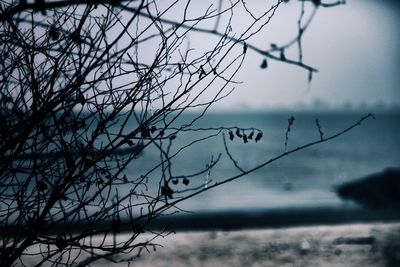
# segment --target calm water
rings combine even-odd
[[[182,203],[180,207],[192,211],[270,208],[324,206],[346,206],[353,205],[337,198],[333,188],[344,182],[356,179],[372,173],[379,172],[388,167],[400,167],[400,123],[400,114],[376,114],[376,120],[369,119],[360,126],[341,137],[306,149],[283,158],[251,174],[197,196]],[[325,136],[331,135],[347,127],[361,118],[365,114],[324,113],[320,114],[305,113],[295,114],[274,113],[272,114],[209,114],[197,121],[194,127],[202,128],[223,126],[254,127],[263,131],[264,137],[257,143],[251,140],[246,144],[236,137],[233,141],[227,140],[230,151],[243,169],[247,169],[285,152],[285,133],[288,123],[288,118],[293,115],[295,120],[289,135],[288,150],[320,138],[314,119],[318,118]],[[236,175],[238,171],[224,152],[222,135],[191,146],[183,151],[172,161],[171,170],[172,175],[185,175],[202,170],[212,157],[216,158],[218,154],[222,153],[221,161],[208,177],[206,173],[191,180],[191,185],[204,185],[206,179],[217,181]],[[138,175],[159,160],[160,156],[156,149],[149,149],[127,171],[128,175]],[[199,132],[188,132],[172,141],[171,154],[200,136]],[[156,173],[149,175],[150,184],[159,183],[159,178]],[[181,121],[190,122],[195,115],[185,115]]]

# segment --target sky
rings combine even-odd
[[[399,49],[400,45],[400,0],[346,0],[347,4],[329,8],[319,8],[317,14],[302,38],[304,63],[318,69],[318,73],[313,74],[312,82],[308,84],[308,70],[269,59],[267,69],[260,68],[263,56],[251,50],[247,51],[245,61],[234,80],[242,83],[233,85],[235,89],[229,96],[214,104],[210,111],[265,111],[281,109],[301,110],[308,109],[349,109],[375,112],[376,110],[396,107],[400,110],[400,55]],[[292,0],[287,3],[281,4],[269,23],[247,42],[263,50],[271,48],[271,44],[283,45],[294,38],[298,32],[297,24],[301,8],[301,1]],[[270,8],[278,0],[248,0],[240,3],[234,13],[233,19],[230,24],[232,28],[231,34],[240,34],[244,28],[252,22],[252,18],[244,10],[242,3],[246,3],[246,7],[255,14],[261,14]],[[218,42],[219,38],[208,33],[191,32],[179,48],[180,53],[190,47],[190,53],[193,57],[201,56]],[[214,11],[220,1],[210,0],[201,1],[190,1],[188,18],[200,17],[211,4]],[[152,61],[160,43],[158,39],[147,42],[139,50],[140,58],[143,62]],[[186,1],[181,1],[166,13],[166,19],[180,21]],[[208,101],[214,97],[220,83],[199,98],[199,101]],[[203,20],[197,26],[204,29],[214,29],[215,18]],[[285,50],[286,58],[297,59],[297,47],[295,44],[292,49]],[[174,92],[181,81],[170,82],[166,90]],[[306,2],[306,19],[313,7],[312,2]],[[228,24],[225,16],[221,21],[219,32]],[[242,53],[242,43],[237,48],[232,57]],[[158,5],[168,7],[171,1],[160,1]],[[177,51],[172,61],[179,62],[180,57]],[[336,2],[336,0],[324,0],[324,3]],[[229,5],[229,1],[223,0],[224,5]],[[152,22],[144,20],[143,25]]]
[[[400,66],[399,50],[400,44],[399,28],[400,24],[400,7],[394,1],[348,0],[347,4],[333,8],[320,9],[314,20],[303,38],[303,52],[304,62],[318,69],[318,73],[313,76],[312,84],[307,84],[308,72],[298,68],[277,62],[269,62],[267,69],[261,69],[262,56],[250,50],[243,67],[236,79],[242,81],[231,95],[214,106],[214,110],[266,110],[286,108],[292,109],[327,108],[342,108],[363,109],[400,106],[399,74]],[[265,30],[249,41],[257,45],[274,43],[281,44],[291,39],[296,29],[296,23],[300,10],[298,1],[292,1],[281,8]],[[263,8],[264,1],[247,1],[252,3],[254,9]]]

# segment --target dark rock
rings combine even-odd
[[[379,173],[368,176],[362,179],[343,184],[336,188],[336,191],[339,196],[344,199],[350,199],[370,209],[393,210],[400,211],[400,169],[396,168],[391,168]]]
[[[334,240],[333,243],[337,245],[345,244],[348,245],[371,245],[375,243],[376,242],[376,238],[372,236],[366,236],[362,237],[341,237]]]

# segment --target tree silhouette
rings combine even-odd
[[[332,136],[324,136],[317,120],[320,139],[283,153],[249,169],[244,169],[229,150],[225,137],[227,133],[230,140],[240,138],[244,143],[261,141],[263,134],[259,129],[235,127],[195,128],[195,122],[202,117],[212,104],[229,95],[236,75],[249,51],[260,54],[261,68],[267,68],[267,61],[273,60],[303,68],[308,74],[310,82],[316,69],[303,62],[301,40],[303,35],[319,8],[338,5],[343,2],[300,1],[301,9],[298,26],[298,33],[292,41],[282,45],[273,44],[265,50],[251,44],[250,38],[266,27],[280,6],[289,1],[277,0],[262,12],[257,15],[250,11],[244,1],[219,1],[216,6],[210,5],[202,11],[194,10],[192,1],[110,1],[93,0],[55,1],[4,1],[0,5],[0,66],[1,89],[0,94],[0,221],[1,228],[0,261],[2,266],[21,265],[25,263],[40,265],[84,265],[100,259],[115,261],[132,261],[142,250],[156,247],[155,238],[169,233],[153,231],[146,226],[159,216],[179,210],[179,203],[200,193],[244,176],[278,159],[302,149],[334,138],[350,130],[371,115],[367,115],[354,124]],[[201,171],[177,176],[172,172],[177,156],[193,144],[222,136],[226,153],[239,173],[216,181],[209,179],[211,170],[218,164],[221,155],[212,158]],[[131,175],[127,174],[127,169],[136,167],[143,153],[150,150],[159,153],[159,161],[150,163],[146,171]],[[198,53],[190,42],[190,34],[204,34],[213,41]],[[252,18],[236,33],[229,24],[238,11]],[[195,133],[198,139],[178,149],[172,149],[175,139],[184,133]],[[192,108],[199,113],[191,121],[182,123],[179,118]],[[291,58],[284,52],[290,47],[298,47],[298,58]],[[154,237],[144,240],[139,238],[145,231]],[[129,236],[121,239],[118,233],[124,230],[129,231]],[[312,9],[311,15],[305,20],[305,8]],[[289,132],[294,119],[289,122]]]

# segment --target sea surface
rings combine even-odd
[[[400,113],[375,113],[375,119],[370,118],[344,135],[323,143],[312,146],[283,157],[252,173],[186,200],[179,204],[179,208],[189,211],[220,211],[289,208],[332,207],[354,207],[354,203],[342,200],[336,196],[335,187],[346,182],[379,172],[389,167],[400,167]],[[316,123],[317,118],[324,137],[333,135],[355,123],[367,113],[345,112],[304,112],[300,113],[277,112],[273,113],[209,113],[195,121],[191,128],[204,129],[200,131],[185,131],[170,142],[163,143],[164,151],[173,156],[175,152],[181,151],[171,159],[170,165],[164,166],[166,176],[184,176],[201,171],[221,154],[220,160],[212,170],[191,178],[189,186],[207,187],[212,184],[234,176],[240,173],[225,151],[222,134],[193,144],[192,142],[208,135],[214,135],[218,131],[208,128],[229,127],[238,127],[248,136],[256,128],[253,138],[246,143],[236,135],[235,128],[233,141],[229,139],[229,130],[224,130],[227,146],[232,157],[242,170],[248,170],[284,153],[288,120],[293,115],[294,120],[288,135],[286,150],[289,151],[303,145],[320,139],[320,132]],[[139,176],[161,159],[159,149],[149,148],[125,172],[130,176]],[[157,187],[161,173],[156,171],[150,174],[148,180],[149,186]],[[192,122],[200,114],[185,114],[179,120],[179,125]],[[189,188],[180,183],[172,188],[178,192]],[[253,140],[260,129],[264,136],[257,143]]]

